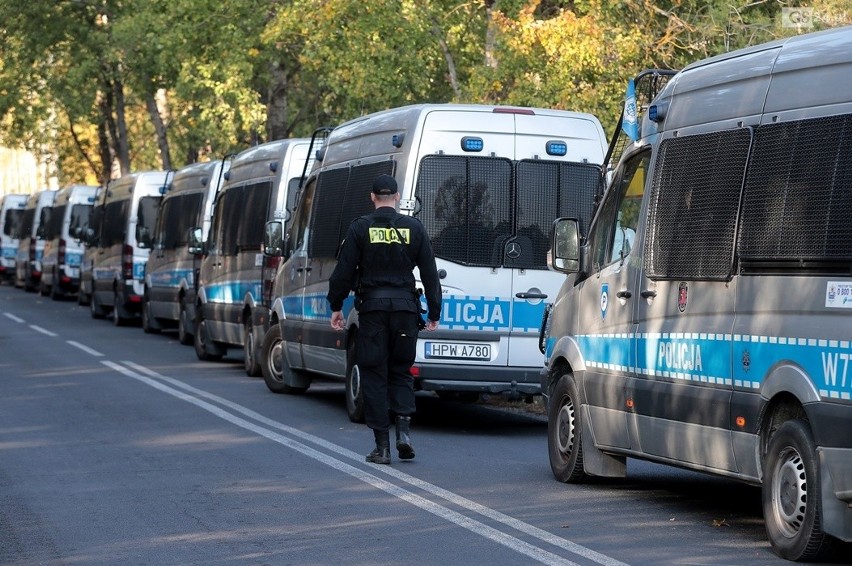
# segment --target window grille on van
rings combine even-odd
[[[435,256],[464,265],[496,267],[502,265],[503,243],[513,235],[512,192],[512,161],[502,158],[434,155],[425,157],[421,160],[415,193],[422,206],[419,216],[431,239]]]
[[[45,226],[44,235],[44,240],[52,240],[61,236],[62,226],[67,206],[65,204],[64,205],[51,207]]]
[[[422,206],[419,216],[431,238],[436,256],[464,265],[489,267],[546,268],[546,259],[552,222],[559,216],[579,217],[583,231],[588,227],[593,205],[593,199],[600,177],[600,166],[594,165],[544,160],[523,160],[516,163],[504,158],[435,155],[425,157],[420,164],[416,194]],[[512,255],[506,252],[509,242],[517,243]]]
[[[73,237],[81,236],[88,226],[89,219],[93,206],[90,204],[72,204],[69,225],[69,234]]]
[[[334,169],[322,172],[319,176],[310,223],[312,236],[309,245],[309,256],[320,257],[335,258],[339,246],[353,220],[374,210],[370,195],[374,179],[382,174],[393,174],[394,162],[388,160],[347,168]]]
[[[26,208],[24,211],[16,238],[19,239],[30,238],[32,234],[33,223],[35,215],[35,210],[32,208]]]
[[[101,236],[100,237],[100,246],[106,248],[118,244],[123,243],[126,233],[126,227],[130,209],[130,201],[127,199],[111,202],[105,205]]]
[[[157,237],[158,244],[163,249],[170,250],[188,244],[188,233],[190,229],[197,225],[204,196],[202,193],[195,193],[175,196],[164,200],[159,214],[160,218],[160,232]]]
[[[550,235],[553,221],[559,217],[571,217],[579,219],[580,234],[587,234],[593,211],[595,194],[601,180],[601,169],[598,165],[538,160],[521,160],[516,167],[516,237],[524,249],[528,240],[531,244],[532,254],[522,256],[513,262],[509,257],[504,258],[507,267],[539,268],[544,270],[547,266],[547,251],[550,246]]]
[[[4,221],[4,227],[3,231],[5,235],[10,236],[14,238],[18,237],[19,228],[22,222],[24,214],[24,210],[18,209],[7,209]]]
[[[645,268],[650,278],[671,279],[699,279],[720,280],[727,279],[731,274],[738,212],[743,179],[752,133],[750,128],[732,130],[666,139],[660,146],[653,180],[649,214],[652,230],[646,239]]]
[[[757,130],[744,190],[742,220],[739,242],[739,257],[745,261],[849,261],[852,257],[852,151],[852,114],[759,126]]]

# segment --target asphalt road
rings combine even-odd
[[[319,381],[301,396],[273,395],[261,380],[245,377],[239,353],[221,363],[198,362],[192,349],[179,344],[174,334],[146,335],[138,327],[116,328],[70,301],[57,302],[4,285],[0,289],[0,565],[157,564],[438,564],[576,564],[581,565],[658,564],[767,565],[788,564],[771,553],[763,528],[759,489],[719,478],[631,460],[627,479],[568,486],[554,480],[547,463],[545,418],[524,411],[442,401],[422,394],[413,426],[416,460],[384,466],[366,464],[363,457],[373,446],[370,430],[347,420],[342,384]],[[848,548],[837,556],[841,563],[852,562]]]

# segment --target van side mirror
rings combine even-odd
[[[189,228],[187,242],[188,240],[188,253],[195,255],[204,255],[206,251],[202,238],[202,229],[199,227]]]
[[[152,236],[148,227],[140,225],[136,225],[136,238],[138,247],[142,249],[150,249],[153,243]]]
[[[279,221],[270,221],[265,224],[263,247],[263,255],[273,257],[279,257],[283,256],[283,224]]]
[[[554,270],[566,273],[578,273],[580,269],[580,248],[579,227],[577,219],[565,218],[559,218],[554,221],[551,244],[552,255],[551,262],[551,266]]]

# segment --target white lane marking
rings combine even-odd
[[[24,319],[10,313],[3,313],[6,317],[14,321],[19,323],[23,323]]]
[[[103,354],[80,343],[75,341],[68,340],[67,343],[93,356],[98,357],[103,357]]]
[[[50,331],[39,326],[35,325],[30,325],[30,329],[31,328],[36,331],[51,337],[55,337],[59,335]]]
[[[545,564],[572,566],[580,566],[575,563],[505,533],[404,489],[376,476],[294,440],[245,420],[207,402],[163,384],[156,380],[109,361],[101,361],[104,365],[154,388],[197,406],[233,424],[297,451],[326,465],[356,478],[372,486],[481,536]]]
[[[376,466],[379,471],[450,502],[460,507],[479,514],[492,520],[506,525],[526,534],[604,566],[626,566],[625,563],[572,542],[483,505],[470,500],[420,479],[388,466]],[[123,361],[124,364],[141,373],[167,382],[179,388],[222,405],[261,423],[322,447],[343,457],[360,462],[364,460],[362,455],[295,428],[285,425],[228,400],[191,386],[179,380],[162,375],[152,370],[129,361]]]

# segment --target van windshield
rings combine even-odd
[[[588,164],[542,160],[524,160],[515,162],[500,157],[426,156],[421,162],[415,195],[423,206],[419,216],[432,240],[435,256],[468,266],[546,269],[551,225],[558,216],[579,218],[581,230],[584,234],[592,215],[594,195],[600,179],[600,166]],[[506,246],[511,241],[517,243],[514,256],[506,256]]]
[[[90,214],[93,206],[89,204],[76,204],[72,206],[71,210],[68,233],[73,236],[76,236],[83,233],[87,228]]]

